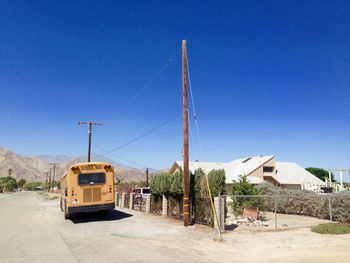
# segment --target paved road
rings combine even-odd
[[[193,240],[191,230],[187,233],[179,223],[172,223],[157,216],[147,216],[139,212],[132,212],[125,210],[127,212],[114,211],[106,217],[98,215],[92,215],[85,217],[78,217],[72,220],[64,220],[63,215],[59,208],[58,200],[45,200],[36,193],[29,192],[15,193],[0,200],[0,248],[0,262],[7,262],[145,262],[161,262],[168,261],[172,262],[215,261],[211,250],[206,252],[196,248],[188,249],[185,242],[187,236],[191,235],[188,245],[193,246],[197,241],[201,242],[203,236],[212,242],[213,233],[206,234],[199,232],[198,240]]]
[[[186,228],[178,221],[128,210],[114,211],[106,217],[95,215],[79,217],[72,220],[64,220],[63,215],[59,208],[59,200],[45,200],[36,193],[24,192],[8,195],[0,195],[0,262],[171,262],[259,262],[270,263],[279,261],[288,262],[348,262],[350,255],[350,235],[330,236],[314,234],[308,228],[279,232],[264,232],[260,233],[236,230],[224,235],[224,242],[214,241],[215,233],[210,228],[198,225]]]

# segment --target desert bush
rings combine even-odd
[[[269,196],[266,199],[266,206],[269,211],[274,211],[274,196],[276,199],[277,209],[277,213],[303,215],[315,217],[323,219],[329,219],[330,215],[329,206],[329,201],[331,202],[332,212],[332,219],[335,221],[345,223],[350,223],[350,192],[346,191],[325,195],[320,195],[311,191],[303,190],[286,190],[266,183],[259,186],[258,187],[262,193]]]
[[[332,208],[332,212],[333,220],[344,223],[350,223],[350,192],[348,191],[344,191],[342,192],[341,192],[330,195],[331,204]]]

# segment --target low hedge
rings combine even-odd
[[[267,210],[274,211],[275,205],[274,200],[274,196],[276,196],[277,209],[277,213],[303,215],[315,217],[323,219],[330,219],[329,201],[331,205],[332,220],[343,223],[350,223],[350,192],[346,191],[342,192],[325,195],[320,195],[311,191],[303,190],[287,190],[276,187],[270,184],[263,184],[258,187],[262,194],[270,196],[265,199]]]

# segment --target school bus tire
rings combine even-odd
[[[67,206],[65,201],[64,217],[66,219],[70,219],[70,215],[67,210]]]
[[[64,212],[62,204],[62,197],[60,200],[60,208],[62,212]]]

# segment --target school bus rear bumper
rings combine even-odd
[[[72,213],[87,212],[92,212],[106,210],[112,210],[115,208],[115,204],[113,203],[109,203],[111,204],[106,204],[92,205],[82,206],[68,207],[68,213]]]

